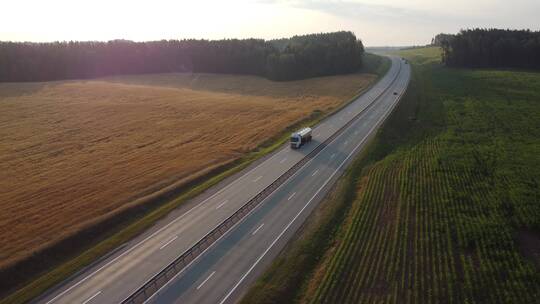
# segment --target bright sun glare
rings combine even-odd
[[[102,0],[81,2],[61,0],[51,2],[22,0],[9,3],[10,11],[16,12],[25,10],[24,14],[6,14],[0,22],[3,40],[23,40],[42,41],[65,40],[95,40],[128,39],[137,41],[163,39],[200,38],[210,39],[259,37],[264,38],[274,38],[310,32],[310,28],[331,19],[321,13],[279,5],[269,5],[255,2],[229,1],[153,1],[152,5],[144,1],[106,1]],[[33,10],[27,10],[27,6],[32,6]]]
[[[227,38],[280,38],[300,34],[346,30],[352,31],[368,45],[404,45],[428,43],[437,32],[458,32],[461,28],[498,26],[504,28],[529,28],[538,30],[537,13],[540,9],[540,1],[523,0],[513,3],[500,0],[453,0],[451,10],[447,10],[448,2],[443,0],[356,0],[342,1],[272,0],[182,0],[178,1],[164,0],[141,1],[109,0],[82,1],[78,0],[53,0],[49,1],[33,0],[5,0],[2,4],[3,15],[0,19],[0,40],[27,41],[131,39],[135,41],[192,38],[218,39]]]

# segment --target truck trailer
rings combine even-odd
[[[299,148],[306,143],[311,141],[312,137],[312,129],[308,127],[300,130],[291,134],[290,142],[291,144],[291,148],[293,149],[297,149]]]

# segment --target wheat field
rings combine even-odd
[[[0,226],[0,268],[10,265],[124,208],[137,199],[178,181],[188,181],[208,169],[237,159],[269,138],[276,136],[288,126],[308,116],[316,110],[327,112],[337,108],[374,80],[375,75],[357,74],[317,78],[290,82],[272,82],[258,77],[203,74],[160,74],[114,77],[83,81],[66,81],[39,83],[0,83]]]

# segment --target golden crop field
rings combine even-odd
[[[211,168],[237,159],[270,137],[276,136],[288,126],[303,119],[316,110],[327,112],[340,106],[372,81],[376,76],[358,74],[317,78],[290,82],[272,82],[258,77],[202,74],[160,74],[116,77],[95,80],[0,84],[0,228],[0,268],[7,266],[125,208],[141,197],[176,182],[189,180]]]

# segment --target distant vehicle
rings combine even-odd
[[[394,92],[393,95],[398,95],[398,93],[396,92]]]
[[[311,141],[312,137],[312,129],[308,127],[307,127],[291,134],[290,142],[291,144],[291,148],[293,149],[297,149],[299,148],[306,143]]]

